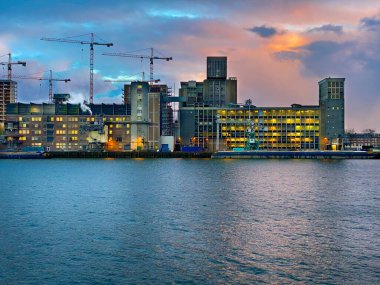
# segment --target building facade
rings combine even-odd
[[[344,135],[343,143],[345,149],[358,150],[368,149],[375,148],[380,148],[380,133],[368,132],[370,133],[348,133]]]
[[[342,149],[343,145],[343,137],[345,133],[344,102],[345,98],[344,93],[344,86],[345,78],[325,78],[319,82],[319,104],[321,111],[321,149]]]
[[[318,106],[309,106],[293,105],[289,108],[273,107],[258,107],[250,105],[237,105],[239,106],[221,108],[213,107],[189,107],[180,109],[180,117],[181,139],[186,143],[195,146],[199,146],[209,151],[226,150],[231,150],[235,148],[243,148],[247,147],[249,138],[253,136],[257,149],[270,150],[274,149],[279,150],[296,150],[303,149],[312,150],[319,149],[320,110]]]
[[[7,104],[16,102],[17,88],[17,82],[10,80],[0,80],[0,128],[3,128],[6,117],[6,108]]]
[[[26,147],[38,147],[53,151],[61,150],[68,151],[97,149],[116,150],[127,150],[131,148],[131,137],[130,133],[131,121],[124,104],[94,104],[84,107],[79,104],[34,104],[12,103],[7,105],[7,111],[5,129],[5,142],[1,148],[18,149],[22,149]]]

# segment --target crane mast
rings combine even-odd
[[[7,77],[8,80],[12,80],[12,65],[19,65],[26,66],[26,62],[24,61],[22,61],[12,62],[12,57],[10,52],[8,55],[8,62],[0,62],[0,65],[7,65],[8,72]],[[15,91],[14,95],[15,99],[14,97],[15,102],[17,102],[17,94]]]
[[[71,81],[71,79],[61,79],[53,78],[52,75],[52,70],[50,70],[49,77],[49,78],[38,77],[28,76],[17,76],[19,75],[13,76],[14,78],[23,79],[28,79],[45,81],[45,80],[49,82],[49,100],[50,104],[53,100],[52,91],[52,82],[55,81],[63,81],[66,83]]]
[[[113,46],[113,43],[105,43],[95,42],[94,39],[94,33],[90,33],[90,41],[85,41],[75,40],[64,38],[44,38],[46,37],[41,38],[41,40],[50,41],[61,42],[70,43],[74,43],[84,45],[89,45],[90,47],[90,88],[89,92],[90,94],[90,101],[91,105],[93,102],[93,98],[94,94],[93,89],[94,86],[93,81],[94,58],[94,45],[101,45],[109,47]]]
[[[154,49],[152,48],[150,48],[150,55],[140,55],[128,53],[102,53],[102,55],[112,56],[125,57],[143,59],[149,59],[150,61],[150,78],[149,82],[152,83],[154,83],[154,60],[163,60],[168,61],[172,60],[172,57],[160,57],[154,56]]]

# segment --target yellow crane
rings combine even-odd
[[[90,35],[90,41],[74,40],[73,37],[67,38],[48,38],[44,37],[40,40],[70,43],[85,45],[89,45],[90,47],[90,102],[92,105],[93,101],[93,77],[94,57],[94,45],[105,46],[109,47],[113,46],[113,43],[107,43],[95,42],[94,39],[94,33],[89,33],[91,34],[81,35],[79,36],[85,36]]]

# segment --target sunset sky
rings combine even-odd
[[[312,105],[318,104],[318,81],[326,77],[346,77],[346,128],[358,131],[369,128],[380,130],[380,0],[329,0],[303,1],[299,0],[203,1],[106,1],[89,0],[73,1],[12,0],[0,2],[0,62],[7,62],[7,53],[11,52],[14,60],[27,61],[27,67],[13,66],[13,75],[46,76],[51,68],[56,78],[71,78],[71,83],[54,83],[54,92],[69,92],[77,101],[89,97],[89,45],[84,45],[41,41],[41,37],[70,38],[80,40],[89,40],[89,33],[93,32],[97,42],[112,42],[114,47],[95,46],[95,103],[120,103],[123,83],[105,83],[104,79],[118,79],[139,78],[142,71],[149,77],[149,62],[128,58],[103,56],[102,52],[129,52],[140,50],[137,54],[149,54],[147,48],[154,47],[157,56],[172,56],[174,61],[155,61],[155,77],[176,89],[176,95],[181,81],[196,80],[202,81],[206,75],[206,56],[228,56],[228,76],[238,77],[238,102],[251,98],[255,106],[288,106],[293,103]],[[18,80],[19,102],[40,102],[48,100],[48,83],[36,80]],[[1,66],[2,77],[7,75],[6,66]]]

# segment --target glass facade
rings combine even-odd
[[[211,151],[220,150],[230,150],[234,148],[246,148],[249,135],[253,135],[259,149],[272,150],[296,150],[300,149],[309,150],[319,149],[319,137],[320,115],[319,106],[302,106],[287,108],[261,108],[245,106],[230,108],[221,108],[199,107],[194,109],[195,134],[191,141],[193,145],[200,146]]]

